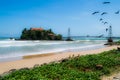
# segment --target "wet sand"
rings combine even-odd
[[[4,74],[2,73],[7,72],[12,69],[18,69],[26,67],[30,68],[34,66],[35,64],[39,64],[40,65],[44,63],[49,63],[54,61],[58,61],[62,59],[67,58],[74,55],[75,56],[82,55],[93,54],[97,54],[102,52],[107,51],[114,49],[115,49],[119,46],[106,46],[108,47],[98,49],[90,50],[83,51],[69,52],[56,53],[52,53],[37,55],[32,55],[24,56],[22,60],[19,60],[7,62],[0,62],[0,74]]]

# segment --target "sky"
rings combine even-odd
[[[103,34],[107,36],[108,34],[109,33],[105,31],[111,24],[113,32],[113,36],[120,36],[119,30],[120,20],[120,14],[113,14],[117,11],[120,10],[120,0],[0,0],[0,37],[18,37],[20,36],[23,29],[26,28],[37,27],[41,27],[45,29],[49,29],[51,28],[54,32],[58,34],[62,34],[63,36],[67,36],[67,31],[69,27],[71,30],[71,35],[74,36],[84,36],[88,35],[93,36],[97,36]],[[105,19],[103,20],[108,22],[108,24],[104,25],[103,23],[98,20],[101,18]],[[109,1],[112,3],[108,4],[103,4],[101,3],[105,1]],[[99,11],[100,13],[93,15],[91,14],[95,11]],[[107,12],[108,14],[101,16],[100,14],[103,12]]]

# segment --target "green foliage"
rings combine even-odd
[[[60,34],[59,34],[55,36],[55,40],[61,40],[62,39],[62,35]]]
[[[20,38],[22,40],[62,40],[62,35],[58,34],[58,35],[54,33],[51,29],[47,30],[40,30],[42,31],[36,30],[30,30],[32,29],[28,30],[25,28],[22,32],[22,34]]]
[[[46,64],[39,66],[37,66],[31,69],[24,68],[24,69],[17,70],[11,73],[0,78],[0,80],[100,80],[100,77],[104,75],[107,75],[114,71],[115,68],[116,70],[116,67],[120,67],[120,51],[116,50],[112,50],[110,51],[104,52],[100,54],[89,55],[83,56],[72,57],[68,59],[62,60],[62,61],[58,63],[53,62],[53,63]]]
[[[116,45],[120,45],[120,40],[116,42],[113,43]]]

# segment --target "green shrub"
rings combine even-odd
[[[58,63],[51,63],[40,66],[34,67],[31,69],[25,68],[18,70],[15,71],[7,75],[0,77],[0,80],[100,80],[100,77],[104,75],[107,75],[114,71],[115,68],[120,66],[120,52],[116,50],[110,50],[112,51],[102,52],[104,53],[90,55],[73,57],[68,59],[65,59],[65,61],[62,61]]]

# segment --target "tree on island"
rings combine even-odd
[[[60,34],[56,34],[51,30],[53,29],[45,30],[41,28],[33,28],[27,29],[25,28],[22,32],[22,34],[20,38],[22,40],[62,40],[62,35]]]

